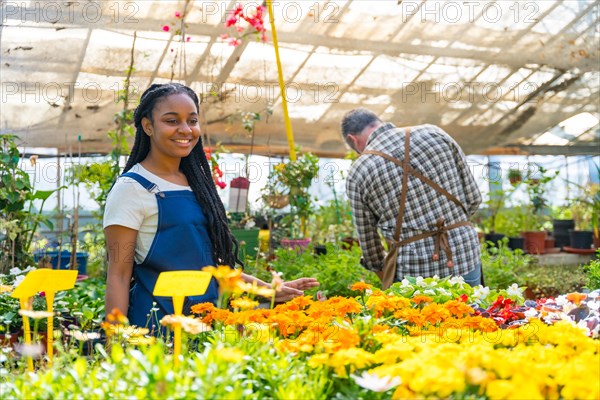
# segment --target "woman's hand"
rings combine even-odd
[[[296,297],[304,295],[304,290],[319,286],[318,281],[314,278],[300,278],[293,281],[285,282],[283,284],[276,292],[275,297],[275,302],[285,302],[290,300]]]

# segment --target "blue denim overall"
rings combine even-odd
[[[134,263],[133,272],[134,282],[130,290],[128,316],[130,324],[142,327],[147,327],[156,334],[160,319],[174,312],[172,298],[152,295],[159,273],[167,271],[192,270],[201,270],[204,266],[214,265],[211,241],[208,231],[208,221],[193,192],[186,190],[155,192],[158,206],[158,224],[157,231],[145,260],[140,264]],[[216,302],[218,295],[218,284],[213,277],[205,294],[185,298],[183,313],[187,315],[192,305],[204,302]],[[150,192],[156,191],[157,185],[136,173],[130,172],[121,175],[133,179]],[[157,308],[156,313],[151,313],[151,308]],[[135,199],[124,199],[124,201],[135,201]]]

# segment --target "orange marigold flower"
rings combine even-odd
[[[429,303],[430,303],[434,300],[430,297],[425,295],[416,295],[418,296],[414,296],[411,300],[414,304]]]
[[[461,301],[456,300],[452,300],[443,304],[443,307],[449,311],[452,315],[461,318],[467,315],[472,315],[474,312],[472,308],[467,304]]]
[[[566,295],[567,300],[568,300],[578,305],[582,302],[581,301],[586,299],[587,298],[587,294],[581,293],[570,293]]]
[[[206,302],[202,303],[196,304],[191,307],[191,312],[195,314],[201,314],[205,312],[211,312],[215,310],[215,307],[213,303],[209,302]]]
[[[372,285],[369,284],[364,282],[355,282],[350,288],[350,290],[355,291],[359,291],[363,292],[367,290],[372,288]]]

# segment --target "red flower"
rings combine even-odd
[[[238,16],[243,14],[243,6],[239,3],[237,3],[236,6],[233,11],[233,15],[237,17]]]
[[[181,13],[178,11],[176,11],[174,15],[175,15],[176,18],[181,18]]]
[[[468,296],[465,294],[463,294],[456,299],[461,302],[466,303],[468,302]]]
[[[241,39],[234,38],[230,38],[229,41],[229,45],[232,46],[236,47],[242,44],[242,43]]]
[[[162,29],[164,32],[168,32],[170,31],[170,27],[168,25],[164,25],[162,28]]]
[[[192,39],[191,38],[189,35],[186,39],[186,42],[188,42]]]
[[[236,15],[231,15],[226,21],[225,23],[225,27],[230,27],[234,25],[238,22],[238,18]]]

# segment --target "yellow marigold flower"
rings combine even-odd
[[[244,324],[246,341],[253,342],[258,342],[267,343],[271,341],[272,336],[272,332],[270,324],[258,323],[250,323],[245,325]]]
[[[242,272],[241,269],[235,269],[230,267],[226,265],[219,265],[218,267],[210,266],[204,267],[203,270],[211,273],[219,283],[219,291],[229,293],[234,291],[238,284],[241,280],[241,276]]]
[[[195,318],[181,315],[166,315],[161,319],[160,324],[164,326],[174,327],[175,326],[181,326],[182,330],[190,334],[197,334],[208,331],[212,330],[211,328],[200,320]]]
[[[354,291],[358,291],[363,292],[367,290],[372,288],[372,285],[369,284],[364,282],[357,282],[353,284],[352,284],[350,288],[350,290]]]
[[[238,363],[242,361],[245,355],[242,351],[236,348],[224,347],[223,348],[215,349],[213,353],[214,353],[216,357],[224,361],[232,363]]]
[[[353,348],[342,349],[337,352],[332,354],[328,362],[329,366],[333,367],[337,375],[345,377],[347,376],[347,369],[351,373],[358,369],[364,368],[376,362],[374,355],[362,349],[353,347]]]
[[[129,322],[127,318],[119,309],[115,308],[113,308],[111,312],[107,315],[106,316],[106,320],[111,323],[126,324]]]
[[[258,296],[270,298],[275,294],[274,290],[265,286],[259,286],[255,281],[251,283],[245,282],[241,280],[236,283],[234,293],[245,293]]]
[[[242,297],[232,300],[230,303],[233,308],[243,310],[252,309],[256,308],[259,304],[259,302],[257,301],[252,300],[246,297]]]
[[[136,345],[146,346],[154,344],[156,340],[156,338],[152,336],[148,337],[144,336],[134,336],[127,338],[127,342],[131,344]]]
[[[149,329],[145,328],[141,328],[136,326],[127,326],[120,324],[113,324],[106,322],[102,322],[101,326],[106,332],[107,336],[118,335],[125,337],[138,336],[143,336],[149,334]]]
[[[314,355],[309,359],[307,363],[310,368],[318,368],[322,366],[326,366],[328,363],[329,357],[330,359],[329,355],[324,353],[325,354],[318,354]]]
[[[0,285],[0,293],[11,292],[12,292],[13,288],[12,286],[8,285]]]

